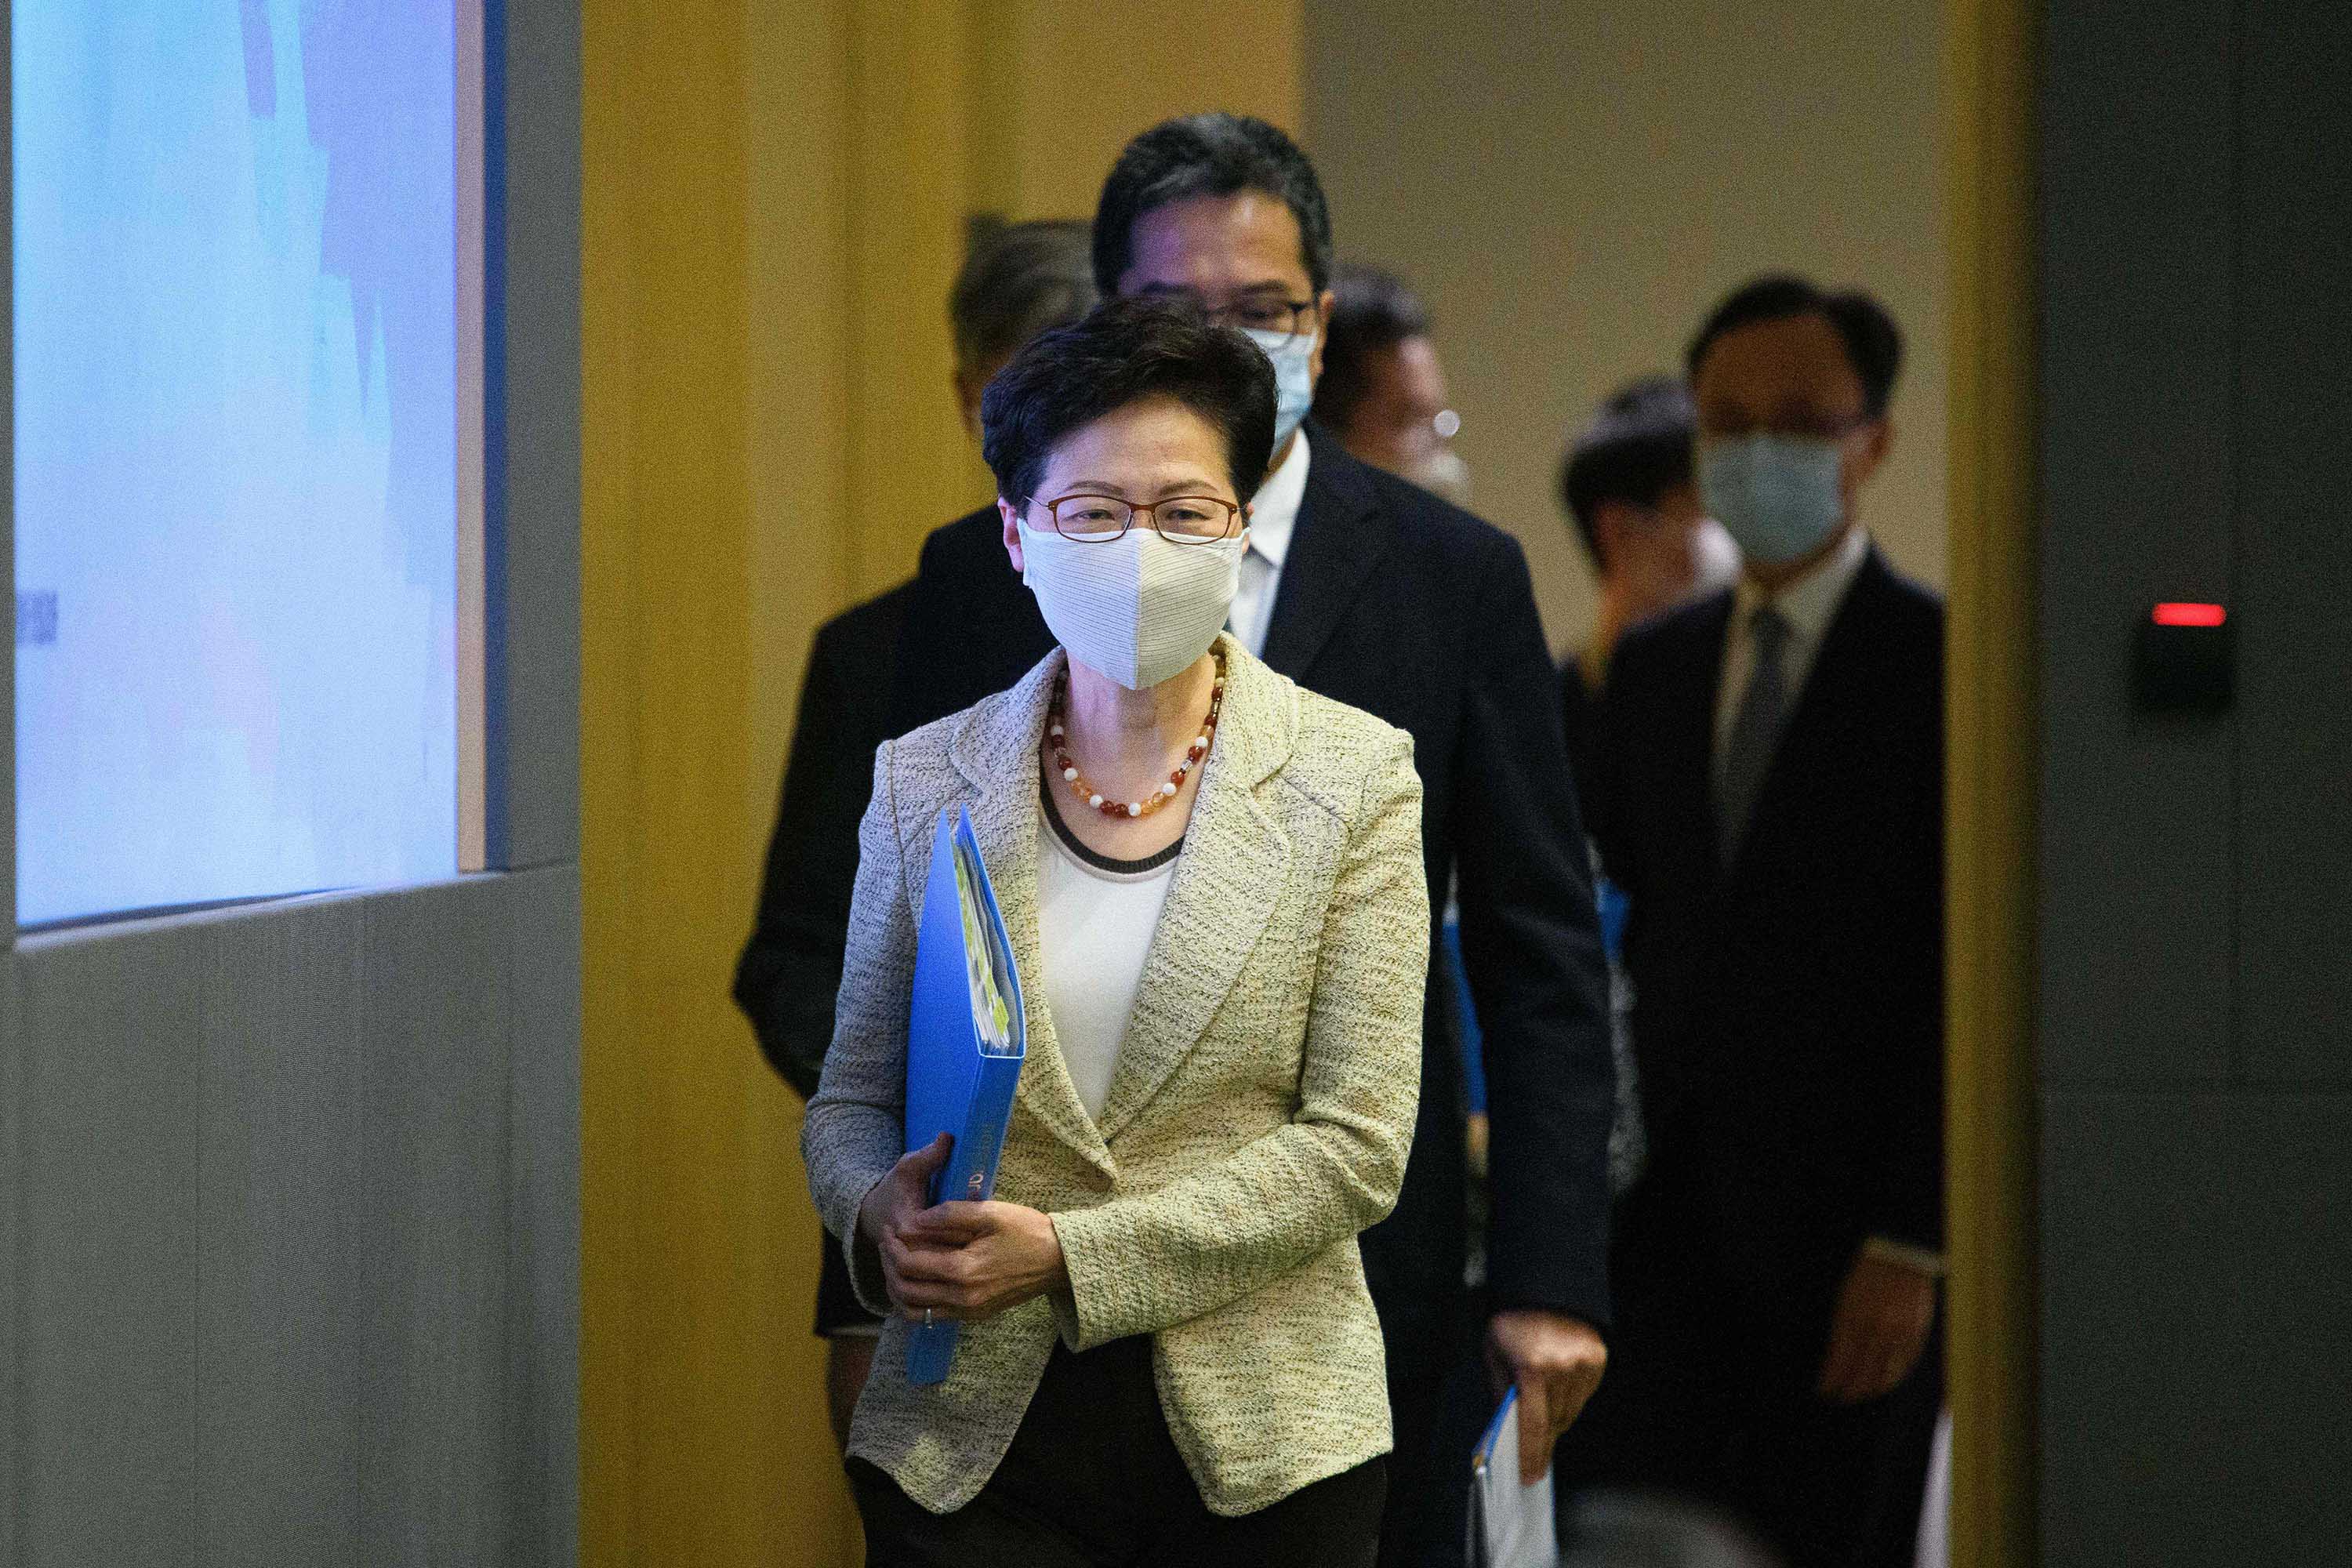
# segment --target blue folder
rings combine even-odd
[[[1018,972],[967,811],[961,807],[942,815],[937,828],[918,937],[908,1029],[904,1125],[908,1151],[928,1147],[942,1131],[953,1138],[952,1150],[930,1193],[932,1203],[990,1197],[1026,1046]],[[921,1385],[944,1382],[951,1366],[958,1337],[956,1323],[939,1322],[912,1329],[908,1350],[908,1381]],[[994,978],[995,994],[990,997],[982,972]]]

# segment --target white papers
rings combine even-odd
[[[955,844],[955,867],[975,1030],[984,1052],[1004,1055],[1012,1051],[1011,1016],[998,973],[999,955],[981,889],[986,879],[964,845]]]
[[[1534,1486],[1520,1485],[1517,1394],[1516,1389],[1507,1395],[1473,1456],[1468,1548],[1470,1568],[1554,1568],[1558,1558],[1553,1479],[1549,1468]]]

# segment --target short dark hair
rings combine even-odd
[[[1837,331],[1864,390],[1865,417],[1884,416],[1901,367],[1904,346],[1902,333],[1891,315],[1875,298],[1859,289],[1829,293],[1803,277],[1790,272],[1761,275],[1737,289],[1715,308],[1690,342],[1685,358],[1686,372],[1695,384],[1704,354],[1720,337],[1754,322],[1819,314]]]
[[[1133,263],[1133,226],[1148,213],[1180,201],[1255,190],[1282,200],[1295,217],[1301,233],[1302,260],[1315,292],[1328,289],[1334,265],[1331,226],[1324,193],[1310,161],[1285,132],[1263,120],[1223,112],[1208,112],[1170,120],[1141,132],[1126,145],[1106,180],[1097,205],[1093,230],[1093,269],[1097,289],[1105,297],[1116,293],[1119,279]]]
[[[1610,570],[1598,532],[1597,513],[1603,502],[1619,501],[1651,508],[1664,496],[1693,482],[1696,421],[1690,394],[1681,380],[1661,375],[1640,379],[1610,395],[1586,426],[1573,437],[1562,463],[1559,480],[1561,498],[1597,570]]]
[[[1089,264],[1089,225],[1077,219],[1053,219],[1010,223],[994,214],[981,214],[970,220],[967,252],[950,295],[949,312],[959,371],[971,374],[1004,359],[1040,331],[1079,319],[1097,300]]]
[[[988,384],[982,401],[982,452],[1004,499],[1026,504],[1054,448],[1071,433],[1140,399],[1171,396],[1199,416],[1222,434],[1235,494],[1245,502],[1262,480],[1273,452],[1276,396],[1275,374],[1269,358],[1239,331],[1213,325],[1190,301],[1142,298],[1105,300],[1079,321],[1042,333],[1024,346]]]
[[[1345,430],[1373,385],[1370,359],[1408,339],[1424,336],[1431,331],[1431,319],[1423,303],[1399,277],[1379,268],[1360,264],[1342,264],[1337,270],[1334,285],[1337,301],[1326,331],[1322,374],[1315,388],[1314,413],[1318,422]]]

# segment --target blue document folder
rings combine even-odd
[[[1026,1046],[1020,984],[1008,937],[965,809],[941,814],[935,838],[918,937],[908,1040],[905,1133],[908,1152],[929,1146],[942,1131],[954,1139],[949,1161],[935,1179],[931,1201],[983,1200],[991,1195]],[[908,1350],[908,1380],[919,1385],[942,1382],[952,1365],[959,1328],[950,1321],[913,1329]]]

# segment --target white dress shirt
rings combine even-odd
[[[1262,656],[1284,564],[1304,495],[1309,463],[1308,441],[1303,428],[1297,433],[1288,454],[1268,476],[1252,500],[1247,548],[1240,568],[1238,590],[1228,615],[1228,627],[1252,654]]]

